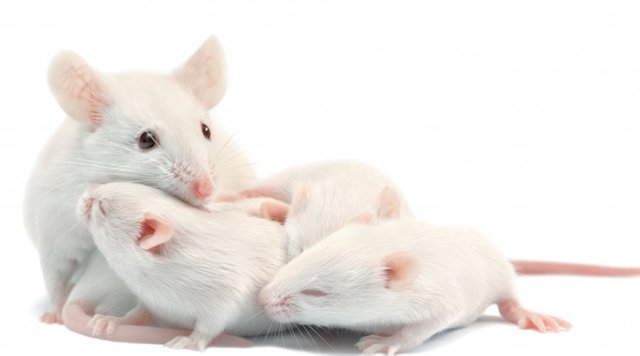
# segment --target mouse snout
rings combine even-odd
[[[97,184],[90,184],[85,190],[81,196],[78,202],[76,211],[78,215],[82,220],[86,222],[90,220],[92,208],[96,198],[95,195],[95,191],[98,186]]]
[[[200,179],[195,181],[192,185],[192,192],[196,198],[201,199],[206,199],[210,197],[213,193],[214,189],[214,185],[210,177],[205,178],[207,179]]]
[[[275,319],[280,318],[285,318],[289,315],[291,311],[294,306],[291,300],[291,296],[286,295],[280,296],[274,296],[267,292],[263,289],[258,296],[258,304],[265,314],[270,317]]]
[[[104,198],[97,190],[98,184],[94,184],[87,187],[78,202],[77,209],[77,213],[80,218],[87,224],[97,213],[104,217],[108,214],[108,205]]]

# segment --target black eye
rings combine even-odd
[[[202,123],[201,125],[201,129],[204,136],[206,138],[209,140],[211,135],[210,129],[206,124]]]
[[[145,149],[145,150],[153,148],[158,142],[158,140],[156,136],[153,132],[149,131],[145,131],[140,135],[139,140],[139,146],[141,149]]]

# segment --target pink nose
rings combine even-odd
[[[193,193],[197,198],[201,199],[205,199],[209,197],[213,192],[213,184],[210,179],[205,179],[201,180],[198,180],[193,183],[192,189]]]

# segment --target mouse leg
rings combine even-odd
[[[554,332],[570,329],[572,325],[568,322],[560,318],[553,316],[531,311],[521,306],[519,302],[516,299],[510,298],[501,301],[497,303],[500,313],[506,320],[515,324],[524,329],[534,329],[541,332],[549,331]]]
[[[383,353],[392,356],[399,352],[407,351],[420,345],[435,334],[444,330],[451,326],[454,318],[443,318],[441,319],[432,319],[406,325],[390,336],[371,335],[361,338],[355,346],[364,354],[369,355],[379,353]]]
[[[40,320],[47,324],[62,324],[62,310],[65,304],[71,288],[70,284],[70,280],[74,272],[77,267],[77,263],[70,259],[64,260],[52,258],[42,258],[41,264],[45,285],[49,295],[50,301],[50,305],[48,311],[41,316]]]
[[[139,304],[137,306],[128,312],[125,316],[121,317],[109,316],[110,315],[95,314],[89,322],[87,326],[92,329],[92,336],[111,335],[115,332],[117,327],[124,325],[143,325],[151,321],[152,317],[145,307]]]
[[[223,328],[221,324],[215,326],[207,323],[203,323],[200,321],[196,321],[195,327],[192,333],[188,336],[178,336],[164,345],[167,347],[178,349],[186,349],[204,351],[214,338],[218,336],[223,332]]]

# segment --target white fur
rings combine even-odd
[[[69,289],[69,281],[79,265],[94,249],[93,241],[86,228],[79,223],[74,210],[81,193],[90,184],[117,181],[127,181],[150,185],[167,192],[197,206],[207,202],[193,195],[192,184],[197,179],[212,180],[216,192],[231,192],[246,188],[254,182],[252,169],[232,141],[209,116],[207,111],[221,99],[226,85],[224,61],[218,41],[212,38],[204,43],[185,65],[170,75],[159,75],[146,73],[102,74],[91,68],[78,56],[69,52],[61,54],[52,61],[49,76],[52,91],[61,106],[71,117],[66,120],[46,145],[34,169],[27,188],[25,206],[25,222],[28,233],[39,253],[45,282],[51,300],[50,315],[59,315]],[[158,133],[159,145],[147,152],[138,147],[139,135],[147,129]],[[202,135],[201,123],[207,124],[211,130],[211,141]]]
[[[331,233],[346,225],[351,219],[364,212],[370,212],[373,216],[378,216],[380,194],[385,188],[389,188],[395,192],[399,201],[397,212],[398,217],[410,217],[411,213],[406,200],[399,194],[399,190],[391,180],[379,171],[362,162],[345,160],[319,162],[290,168],[264,180],[254,190],[260,194],[264,194],[291,204],[285,225],[289,237],[288,256],[292,258]]]
[[[238,335],[255,335],[281,329],[260,312],[256,302],[257,292],[284,263],[286,234],[280,224],[264,219],[249,216],[240,211],[226,210],[210,213],[188,206],[160,191],[146,186],[129,183],[110,183],[96,188],[79,202],[79,213],[84,216],[97,246],[113,269],[153,315],[171,326],[194,329],[186,345],[182,336],[177,341],[180,346],[190,346],[202,348],[223,331]],[[168,220],[175,229],[174,237],[165,244],[161,254],[156,255],[139,247],[137,241],[141,233],[141,225],[147,212]],[[85,212],[88,200],[93,200],[88,216]]]
[[[403,219],[383,222],[373,225],[351,224],[337,231],[304,252],[279,271],[273,279],[260,293],[260,299],[268,315],[278,321],[304,323],[334,327],[342,327],[364,332],[387,333],[397,338],[402,350],[413,348],[439,331],[468,324],[474,320],[491,304],[504,299],[514,298],[514,272],[511,265],[485,237],[471,230],[438,226]],[[384,258],[395,253],[405,253],[417,259],[419,267],[417,278],[405,288],[388,288]],[[322,291],[327,296],[311,296],[300,293],[306,290]],[[288,305],[277,307],[277,301],[288,299]]]

